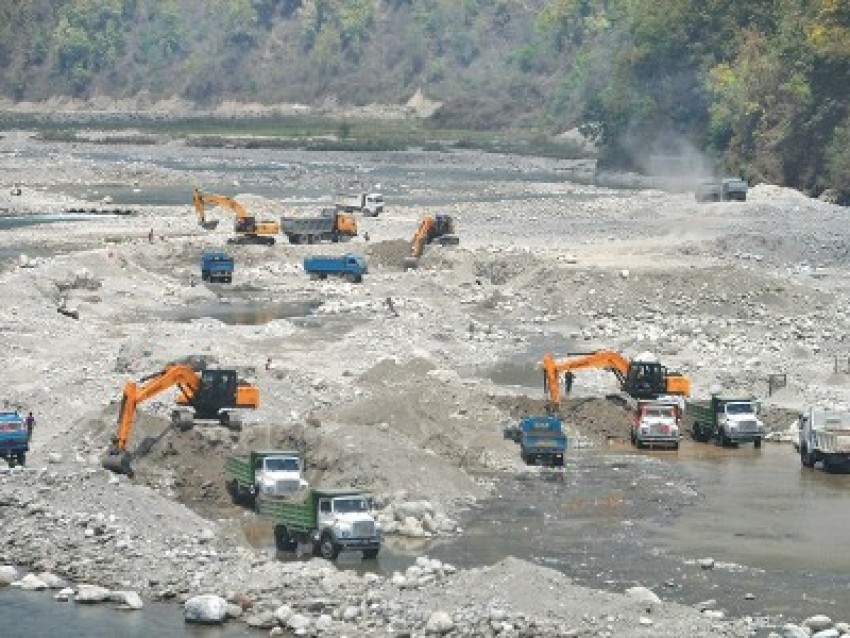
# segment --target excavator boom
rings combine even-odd
[[[223,207],[233,212],[236,217],[234,225],[234,230],[240,239],[249,243],[259,243],[271,245],[275,243],[274,235],[279,234],[281,229],[279,221],[269,220],[257,220],[254,216],[250,215],[244,206],[236,200],[230,197],[222,195],[203,193],[196,187],[193,192],[193,203],[200,225],[208,229],[214,227],[212,223],[206,219],[205,208],[207,204]]]
[[[206,369],[199,373],[189,366],[178,364],[173,364],[154,374],[141,379],[139,383],[128,381],[124,387],[118,418],[118,429],[103,464],[106,469],[132,476],[128,446],[139,404],[175,386],[180,390],[177,400],[178,405],[190,405],[194,410],[194,417],[204,419],[218,419],[222,424],[234,427],[239,425],[238,419],[231,418],[228,408],[255,408],[259,406],[259,389],[253,385],[240,383],[235,370]]]
[[[670,372],[663,366],[653,359],[645,358],[629,361],[617,352],[605,350],[588,353],[570,353],[573,358],[558,362],[548,352],[543,359],[542,365],[544,373],[544,389],[547,393],[550,408],[558,408],[561,400],[561,389],[560,385],[561,375],[570,374],[574,371],[593,368],[611,370],[616,376],[622,391],[636,398],[653,398],[663,394],[690,395],[690,382],[688,378],[678,373]]]

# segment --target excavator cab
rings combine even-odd
[[[667,392],[667,369],[658,362],[631,361],[621,389],[634,398],[654,398]]]

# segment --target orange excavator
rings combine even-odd
[[[172,413],[172,425],[184,430],[191,428],[195,420],[215,420],[225,427],[236,430],[241,429],[241,419],[229,410],[236,408],[257,408],[259,404],[259,391],[257,387],[240,381],[235,370],[219,369],[204,369],[199,372],[189,366],[181,364],[171,364],[160,371],[142,379],[138,384],[134,381],[128,381],[124,387],[121,406],[118,416],[118,430],[102,463],[106,469],[133,477],[133,472],[130,466],[131,458],[146,453],[159,438],[147,439],[131,454],[128,448],[137,409],[139,404],[175,386],[180,390],[176,401],[178,406]]]
[[[443,246],[455,245],[459,244],[459,238],[455,233],[455,225],[454,220],[451,216],[444,214],[439,214],[435,216],[426,215],[421,221],[411,242],[411,252],[409,257],[405,259],[405,268],[416,268],[424,250],[424,246],[435,242]]]
[[[242,204],[230,197],[222,195],[203,193],[196,187],[193,192],[193,204],[197,214],[200,225],[206,229],[214,229],[218,222],[206,220],[205,207],[208,204],[225,207],[236,215],[234,226],[235,236],[227,241],[232,244],[252,244],[275,245],[275,236],[281,232],[280,222],[272,220],[257,221],[256,217],[250,215]]]
[[[550,409],[556,409],[560,406],[561,396],[561,375],[564,375],[566,393],[571,390],[573,371],[593,368],[611,370],[616,375],[622,391],[636,399],[652,399],[664,395],[676,395],[689,396],[691,391],[690,380],[679,372],[672,372],[658,362],[654,355],[645,352],[632,360],[628,360],[619,353],[606,350],[600,350],[595,352],[569,353],[570,358],[559,362],[555,360],[553,355],[548,353],[543,357],[544,389],[548,395]]]

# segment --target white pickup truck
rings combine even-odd
[[[824,471],[829,471],[850,468],[850,412],[838,411],[831,411],[815,408],[809,408],[800,417],[798,421],[799,431],[799,449],[802,465],[809,468],[814,467],[817,462],[822,462]]]

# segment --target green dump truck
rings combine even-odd
[[[309,483],[303,478],[303,463],[300,455],[297,451],[279,450],[269,450],[265,451],[253,451],[246,455],[232,455],[225,459],[226,486],[234,502],[246,502],[257,508],[261,500],[265,498],[291,497],[305,491]]]
[[[280,499],[262,499],[259,512],[273,521],[275,542],[278,550],[289,551],[298,550],[305,546],[327,560],[335,560],[342,551],[361,551],[364,559],[375,559],[379,553],[383,536],[382,529],[371,513],[371,501],[365,493],[354,489],[310,489],[302,502]]]
[[[717,445],[730,446],[742,443],[752,442],[756,448],[760,447],[765,433],[764,425],[758,417],[760,407],[758,401],[753,396],[738,394],[715,394],[708,400],[698,401],[686,400],[685,415],[686,422],[692,423],[692,435],[694,440],[704,442],[714,441]]]

